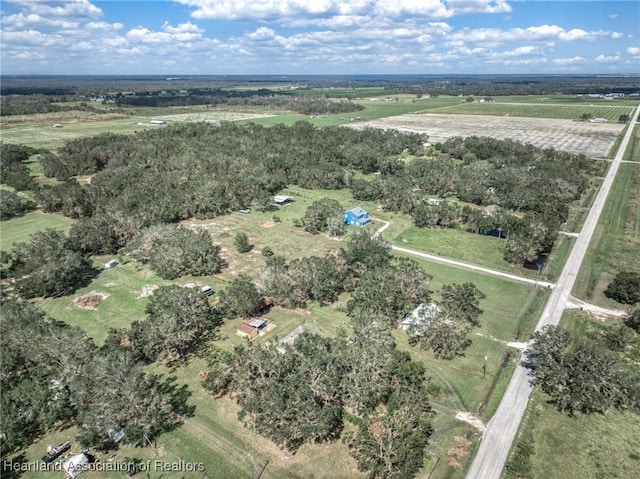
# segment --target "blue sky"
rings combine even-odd
[[[609,1],[583,0],[544,1],[510,0],[303,0],[1,0],[1,73],[6,74],[421,74],[478,73],[640,73],[640,4],[637,0]]]

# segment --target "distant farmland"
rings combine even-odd
[[[427,134],[431,143],[442,142],[452,137],[486,136],[501,139],[509,139],[531,144],[540,148],[550,148],[575,153],[581,153],[591,157],[607,157],[617,138],[625,125],[621,123],[594,123],[557,119],[495,116],[430,114],[408,114],[349,125],[356,128],[370,127],[381,128],[390,128]]]

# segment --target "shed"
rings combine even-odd
[[[289,204],[293,202],[294,198],[290,196],[284,195],[276,195],[274,198],[274,203],[278,206],[284,206]]]
[[[297,338],[299,336],[304,333],[317,334],[317,333],[306,326],[302,325],[295,328],[282,338],[279,341],[280,344],[293,344]]]
[[[166,125],[166,121],[162,120],[151,120],[150,119],[149,124],[156,126],[159,126]]]
[[[419,305],[410,313],[404,316],[401,326],[404,331],[408,331],[413,326],[428,324],[434,319],[436,318],[441,311],[441,309],[437,304],[432,302],[427,304],[423,303]]]
[[[117,261],[113,259],[111,260],[110,260],[104,264],[105,269],[110,269],[116,266],[117,265]]]
[[[259,335],[264,334],[268,323],[266,320],[259,318],[254,318],[249,320],[244,320],[238,325],[237,330],[237,335],[242,337],[246,337],[251,340]]]
[[[367,225],[371,223],[370,214],[360,207],[357,207],[352,209],[345,212],[343,218],[345,224],[358,226],[362,227]]]
[[[74,479],[84,471],[89,469],[91,461],[88,455],[84,453],[80,453],[73,456],[62,464],[62,468],[65,474],[65,477],[69,479]]]

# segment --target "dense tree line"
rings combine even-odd
[[[104,101],[111,101],[119,105],[130,105],[152,107],[187,106],[192,105],[207,105],[218,106],[223,105],[238,106],[257,106],[281,110],[293,111],[302,114],[311,115],[345,113],[359,111],[365,109],[361,105],[345,99],[337,100],[319,96],[302,96],[290,94],[276,94],[271,90],[267,89],[253,90],[230,90],[197,88],[199,89],[189,89],[185,94],[175,90],[158,92],[146,91],[138,92],[133,95],[125,95],[107,96]]]
[[[295,184],[309,188],[340,188],[346,186],[347,170],[359,167],[364,158],[373,158],[381,164],[405,150],[416,152],[421,148],[423,136],[390,131],[384,132],[373,130],[357,131],[341,128],[318,129],[307,123],[299,123],[291,127],[280,125],[269,128],[253,125],[241,125],[228,123],[219,126],[203,124],[178,125],[128,136],[110,134],[71,142],[56,155],[42,157],[43,169],[47,175],[54,175],[61,180],[74,175],[95,173],[89,185],[79,187],[86,193],[58,191],[54,188],[43,191],[41,200],[49,211],[58,209],[73,214],[119,214],[147,225],[162,222],[171,222],[192,217],[212,217],[253,205],[266,207],[272,203],[272,196],[288,184]],[[75,185],[58,188],[78,189]]]
[[[106,111],[95,108],[85,103],[76,106],[60,105],[55,103],[66,100],[57,96],[52,96],[46,93],[23,95],[12,95],[3,93],[0,97],[0,116],[23,115],[77,110],[84,111],[89,111],[95,113],[102,114]]]
[[[169,379],[145,371],[127,350],[120,347],[97,347],[81,330],[51,319],[33,305],[13,300],[3,300],[1,304],[0,324],[2,329],[0,354],[2,414],[0,418],[2,434],[0,445],[3,456],[25,446],[38,437],[53,429],[75,425],[79,430],[79,438],[86,447],[107,448],[114,447],[114,433],[124,432],[127,443],[143,445],[162,432],[176,427],[191,410],[186,404],[189,393],[184,387],[179,387]]]

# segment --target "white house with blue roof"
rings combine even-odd
[[[350,225],[358,226],[362,227],[368,225],[371,221],[369,213],[360,207],[356,207],[344,213],[344,223]]]

